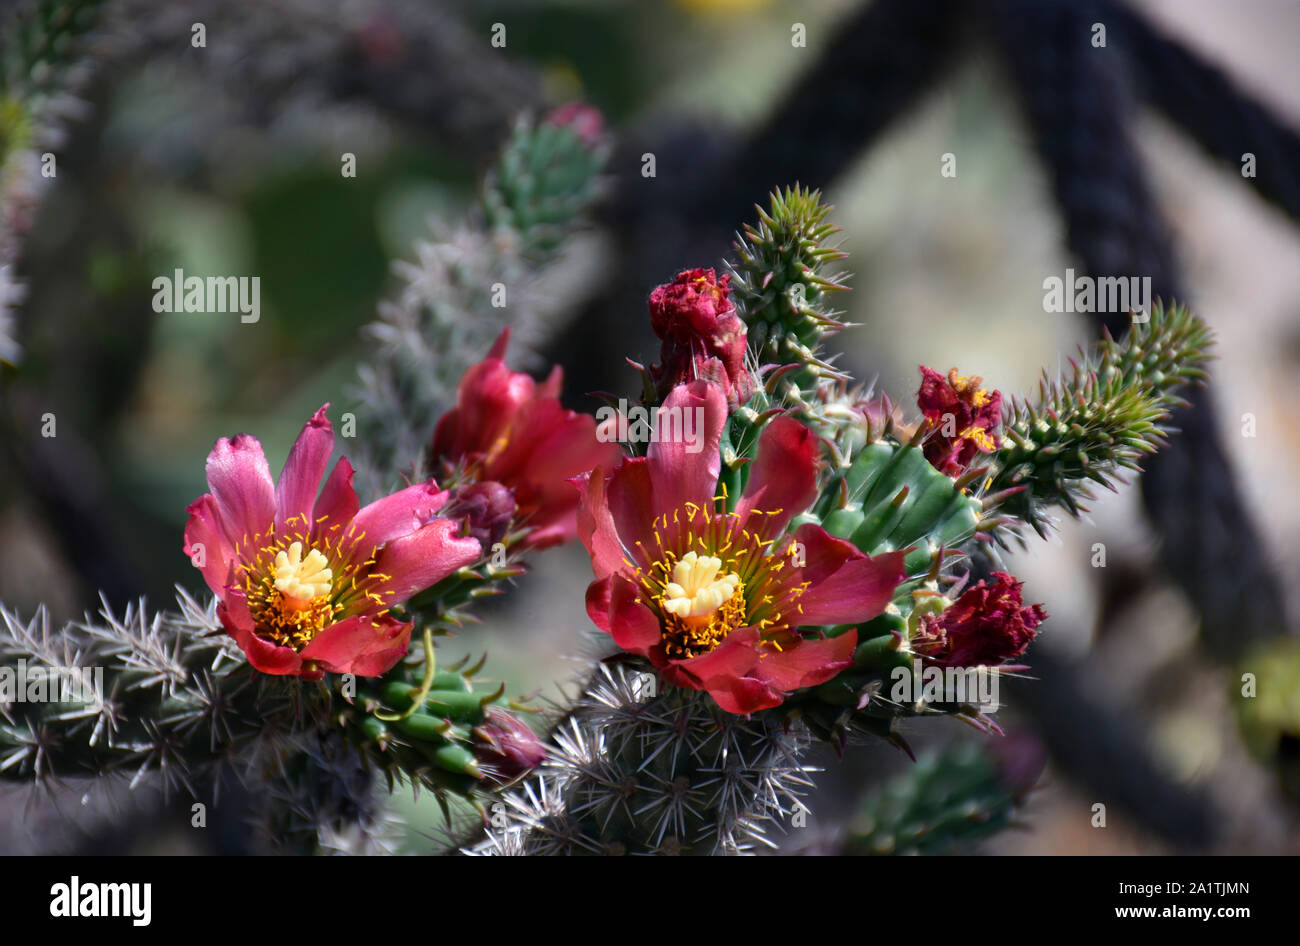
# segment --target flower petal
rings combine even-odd
[[[333,430],[325,413],[328,403],[320,408],[306,424],[291,448],[276,486],[277,526],[283,526],[297,518],[299,527],[310,528],[315,502],[329,457],[333,449]]]
[[[612,575],[589,586],[587,594],[587,609],[594,622],[613,637],[617,645],[624,650],[646,656],[659,644],[661,637],[659,620],[651,610],[639,601],[636,586],[619,575]]]
[[[625,552],[606,498],[606,477],[602,468],[597,467],[590,474],[574,477],[571,481],[578,490],[580,500],[577,515],[578,536],[585,546],[592,561],[593,572],[597,578],[603,578],[624,568]]]
[[[391,669],[408,650],[413,625],[387,616],[378,617],[361,615],[350,617],[323,630],[302,650],[301,659],[317,664],[323,670],[338,673],[353,673],[359,676],[379,676]]]
[[[818,685],[825,682],[853,663],[853,652],[857,642],[857,629],[851,629],[835,637],[820,639],[806,639],[780,652],[767,653],[762,657],[755,675],[763,679],[776,689],[787,692]]]
[[[749,527],[769,536],[781,533],[792,517],[807,508],[816,496],[817,439],[809,428],[789,415],[780,415],[769,421],[760,435],[756,459],[750,469],[745,491],[736,508],[742,523],[747,521],[751,510],[759,510],[771,514]]]
[[[210,494],[205,494],[191,504],[186,510],[189,515],[184,534],[184,553],[193,563],[197,557],[202,564],[196,564],[209,588],[218,596],[222,595],[231,575],[231,569],[234,563],[234,550],[222,531],[216,499]]]
[[[809,583],[808,591],[797,600],[801,613],[798,624],[812,626],[857,623],[879,615],[891,601],[895,589],[905,576],[903,552],[890,552],[868,558],[850,542],[830,536],[823,528],[814,524],[805,524],[796,531],[795,538],[803,547],[805,561],[801,577]]]
[[[711,689],[714,680],[731,679],[749,675],[759,661],[757,646],[759,633],[756,628],[746,627],[735,630],[712,651],[687,660],[672,661],[666,674],[672,682],[682,685]]]
[[[446,490],[440,491],[433,479],[400,490],[365,506],[353,517],[351,533],[363,537],[371,547],[378,547],[392,539],[410,534],[434,519],[436,512],[444,506],[450,496]]]
[[[275,490],[263,449],[256,437],[239,433],[233,438],[219,438],[206,461],[206,473],[211,492],[215,499],[222,528],[232,546],[238,546],[272,526],[275,519],[276,507]]]
[[[376,589],[391,604],[399,603],[440,581],[460,568],[475,563],[484,552],[476,539],[468,537],[456,538],[460,525],[452,520],[436,519],[412,533],[390,540],[376,556],[375,570],[388,577]]]
[[[359,500],[353,486],[354,470],[347,459],[341,457],[326,480],[313,509],[313,536],[323,536],[332,530],[344,528],[353,520],[359,509]]]
[[[668,513],[684,507],[687,501],[711,510],[720,469],[719,439],[728,414],[725,395],[717,386],[704,381],[694,381],[674,388],[662,404],[657,437],[665,438],[665,434],[677,434],[651,443],[647,453],[659,513]],[[667,421],[671,416],[677,419],[673,424]]]
[[[252,666],[261,672],[272,675],[301,675],[303,670],[302,657],[291,648],[277,645],[258,637],[255,633],[255,626],[242,593],[231,589],[218,605],[217,614],[228,632],[242,650]]]

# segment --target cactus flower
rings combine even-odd
[[[562,371],[557,365],[541,385],[526,374],[507,369],[504,359],[511,331],[504,329],[486,358],[469,369],[460,382],[457,405],[438,421],[432,444],[432,460],[462,480],[498,483],[511,490],[517,508],[515,526],[528,528],[525,544],[536,549],[571,540],[576,534],[577,495],[568,479],[599,464],[612,464],[622,452],[618,444],[597,440],[595,417],[563,408],[558,398],[562,382]]]
[[[626,458],[609,473],[600,468],[576,480],[580,489],[579,533],[591,556],[596,579],[587,590],[587,613],[623,650],[646,657],[672,685],[708,691],[725,711],[744,715],[781,704],[789,692],[822,683],[850,664],[857,637],[855,629],[830,638],[815,629],[832,625],[855,624],[881,614],[903,576],[903,555],[896,551],[869,559],[850,543],[833,537],[818,525],[806,524],[790,535],[785,527],[816,498],[816,439],[809,429],[790,416],[776,416],[764,427],[745,489],[732,512],[725,511],[726,496],[716,496],[720,467],[719,438],[727,415],[725,394],[714,384],[698,380],[672,389],[664,408],[702,411],[703,448],[693,452],[685,442],[652,442],[645,458]]]
[[[459,523],[435,515],[448,498],[432,481],[411,486],[361,508],[352,484],[353,468],[341,457],[321,487],[334,439],[323,405],[308,422],[292,447],[278,482],[273,482],[260,441],[246,434],[217,440],[206,463],[210,491],[189,506],[184,549],[219,600],[219,618],[255,668],[265,673],[320,679],[327,671],[377,677],[392,667],[407,651],[413,625],[390,616],[389,609],[480,557],[480,545],[474,538],[458,538]]]
[[[662,400],[675,385],[698,379],[712,381],[724,391],[730,408],[749,399],[753,391],[753,382],[745,364],[747,345],[747,330],[729,298],[729,276],[716,277],[714,269],[697,268],[679,273],[674,280],[653,290],[649,299],[652,327],[661,341],[661,364],[654,366],[650,373],[658,397]]]
[[[978,377],[960,377],[954,367],[946,377],[927,367],[919,366],[923,379],[918,394],[918,404],[924,417],[924,423],[929,432],[924,445],[924,454],[934,467],[951,476],[959,476],[969,468],[977,453],[991,453],[1000,445],[996,429],[1001,424],[1001,393],[997,390],[990,392],[980,387],[982,379]]]
[[[916,653],[942,666],[965,667],[999,664],[1022,655],[1036,635],[1036,628],[1048,616],[1040,604],[1024,607],[1022,600],[1022,583],[1006,572],[994,572],[991,586],[982,580],[962,594],[942,611],[922,616],[911,646]]]

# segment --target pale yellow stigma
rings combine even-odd
[[[288,549],[279,551],[275,558],[275,588],[285,597],[305,602],[330,594],[332,586],[332,572],[328,565],[328,560],[317,549],[310,549],[304,559],[302,542],[294,541]]]
[[[736,574],[728,573],[718,577],[722,564],[720,559],[710,556],[700,556],[693,551],[686,553],[674,566],[671,581],[666,584],[662,600],[664,610],[682,619],[709,617],[736,593],[740,580]]]

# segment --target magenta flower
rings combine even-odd
[[[609,473],[599,467],[580,479],[579,535],[590,554],[596,579],[587,591],[587,613],[623,650],[646,657],[672,685],[708,691],[723,710],[743,715],[780,705],[789,692],[823,683],[852,663],[856,629],[828,638],[821,627],[860,623],[882,613],[905,574],[901,551],[870,557],[811,523],[789,534],[786,526],[816,498],[817,439],[809,429],[789,415],[772,418],[763,429],[744,492],[730,513],[716,494],[720,466],[719,439],[726,416],[726,397],[717,385],[695,380],[671,391],[664,408],[702,412],[703,442],[695,452],[685,442],[653,442],[645,458],[625,458]]]
[[[413,625],[390,616],[389,609],[481,557],[479,541],[457,536],[460,524],[435,515],[448,499],[432,480],[408,487],[362,508],[352,484],[353,468],[342,457],[320,487],[333,446],[333,430],[325,414],[328,403],[316,412],[293,444],[278,482],[273,482],[260,441],[246,434],[217,440],[205,466],[210,491],[189,506],[184,549],[220,601],[217,614],[253,666],[264,673],[319,679],[327,672],[377,676],[389,670],[407,651]]]

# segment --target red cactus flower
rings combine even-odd
[[[924,445],[925,457],[938,469],[951,476],[958,476],[968,469],[977,452],[992,453],[1001,443],[995,431],[1001,421],[1001,392],[980,389],[981,377],[960,377],[954,367],[946,378],[928,367],[920,366],[923,380],[918,393],[918,404],[924,416],[929,435]]]
[[[993,572],[995,583],[991,586],[981,580],[940,613],[923,615],[911,647],[915,652],[942,666],[955,667],[992,666],[1022,655],[1036,635],[1036,628],[1047,616],[1042,606],[1037,604],[1025,607],[1022,602],[1022,583],[1005,572]]]
[[[472,538],[457,538],[458,523],[434,516],[448,498],[432,481],[408,487],[362,508],[352,486],[353,468],[342,457],[320,488],[334,440],[325,405],[316,412],[293,444],[278,482],[273,482],[260,441],[246,433],[216,441],[206,463],[210,491],[189,506],[184,549],[220,601],[217,615],[255,668],[265,673],[320,679],[326,671],[378,677],[392,667],[407,651],[413,625],[393,618],[388,610],[481,556],[480,544]]]
[[[649,299],[652,327],[661,341],[661,364],[653,367],[650,373],[658,396],[662,401],[671,389],[679,384],[698,379],[712,381],[724,391],[730,408],[748,399],[753,392],[752,379],[745,366],[747,331],[729,298],[729,276],[716,277],[714,269],[699,268],[680,272],[674,280],[653,290]]]
[[[580,479],[579,534],[590,553],[596,578],[587,591],[587,613],[622,649],[648,658],[671,685],[706,690],[728,712],[746,714],[779,705],[790,691],[822,683],[850,664],[857,637],[855,629],[830,638],[800,629],[861,622],[882,613],[903,575],[903,555],[895,552],[868,559],[854,546],[809,523],[788,535],[786,525],[815,499],[817,450],[814,435],[791,416],[775,416],[764,428],[745,490],[730,514],[715,493],[720,468],[719,437],[727,415],[725,397],[716,386],[699,380],[673,389],[663,408],[701,411],[704,443],[653,442],[645,458],[626,458],[610,474],[599,467]]]
[[[562,371],[557,365],[541,385],[526,374],[508,370],[504,358],[511,331],[503,331],[485,359],[469,369],[460,381],[457,406],[440,418],[432,442],[432,459],[448,470],[460,469],[460,476],[479,482],[493,481],[511,489],[517,509],[516,523],[529,529],[525,544],[538,549],[573,539],[576,534],[577,495],[569,479],[600,464],[613,464],[622,453],[617,443],[598,441],[594,417],[563,408],[558,398],[562,382]]]

